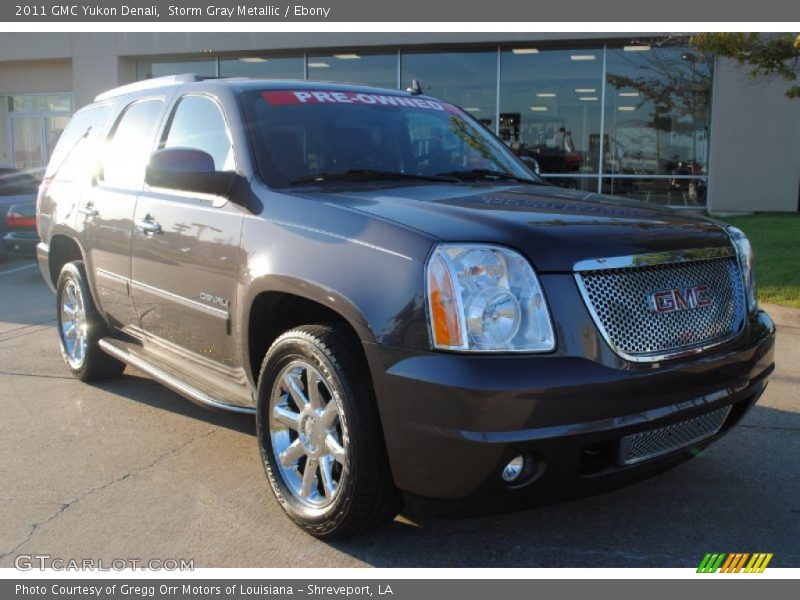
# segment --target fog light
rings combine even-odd
[[[501,477],[505,482],[510,483],[514,482],[522,475],[525,465],[525,458],[521,455],[519,455],[514,458],[506,465],[501,473]]]

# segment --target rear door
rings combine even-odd
[[[119,327],[136,325],[137,317],[130,292],[133,221],[138,192],[142,189],[145,170],[163,114],[165,102],[162,96],[137,100],[124,107],[99,152],[99,165],[94,179],[87,192],[82,196],[78,210],[78,227],[81,231],[90,274],[93,278],[100,308],[112,324]]]
[[[167,189],[151,188],[146,185],[137,202],[133,240],[132,291],[142,329],[157,341],[167,342],[161,346],[182,355],[191,363],[210,361],[229,367],[238,367],[231,328],[231,311],[235,302],[239,267],[239,250],[244,211],[242,207],[221,197]],[[236,163],[232,141],[223,109],[214,96],[200,93],[182,95],[175,103],[160,138],[159,148],[181,147],[202,150],[213,156],[216,171],[236,171]]]

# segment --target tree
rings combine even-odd
[[[647,139],[654,140],[656,156],[665,172],[672,172],[685,167],[696,175],[704,170],[703,159],[698,156],[698,144],[701,138],[707,138],[708,109],[710,105],[714,56],[709,52],[693,51],[689,47],[689,36],[685,34],[673,34],[662,38],[631,40],[631,45],[649,48],[648,52],[630,52],[616,49],[608,68],[607,81],[614,90],[620,92],[635,91],[638,95],[638,108],[648,110],[648,118],[630,118],[643,112],[632,113],[624,120],[629,141],[633,147],[645,148],[648,144]],[[687,159],[682,162],[680,151],[676,152],[675,146],[680,144],[682,137],[691,141]],[[678,137],[657,135],[652,136],[653,131],[673,134]],[[618,143],[625,141],[617,131]],[[638,135],[642,141],[636,141],[631,135]]]
[[[620,72],[615,72],[615,67],[609,67],[608,82],[616,90],[631,89],[640,93],[640,104],[650,101],[652,126],[659,130],[689,133],[695,131],[696,121],[705,119],[701,113],[709,106],[712,85],[713,55],[707,52],[688,53],[685,47],[689,40],[686,36],[672,35],[660,40],[638,40],[634,43],[649,46],[653,51],[640,53],[619,52]],[[693,117],[691,122],[681,119],[688,116]]]
[[[741,65],[747,67],[751,79],[763,78],[770,79],[779,78],[789,82],[797,82],[800,69],[800,34],[794,33],[764,34],[758,33],[701,33],[691,37],[691,43],[702,52],[711,52],[717,56],[735,60]],[[789,98],[800,98],[800,85],[794,84],[787,89],[786,94]]]

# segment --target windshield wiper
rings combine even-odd
[[[427,175],[394,171],[386,171],[366,169],[350,169],[342,172],[322,173],[305,176],[294,180],[289,183],[291,185],[329,181],[369,181],[392,180],[416,180],[438,182],[447,182],[451,183],[460,181],[457,177],[451,176],[445,174]]]
[[[488,169],[475,169],[459,171],[451,171],[437,174],[437,176],[450,177],[457,178],[462,181],[469,180],[499,180],[499,179],[529,184],[542,185],[546,183],[525,177],[516,176],[506,172]]]

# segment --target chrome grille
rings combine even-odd
[[[670,425],[627,436],[622,438],[617,463],[625,465],[632,464],[649,459],[683,448],[690,446],[717,433],[722,426],[730,410],[730,405],[708,413]]]
[[[629,360],[640,362],[663,360],[693,349],[707,348],[724,342],[738,335],[742,329],[746,313],[744,290],[737,259],[730,256],[713,259],[584,271],[577,273],[576,278],[586,303],[601,333],[612,348],[621,356]],[[651,308],[651,294],[661,290],[679,290],[700,285],[708,285],[708,296],[714,300],[711,305],[670,312],[657,312]]]

